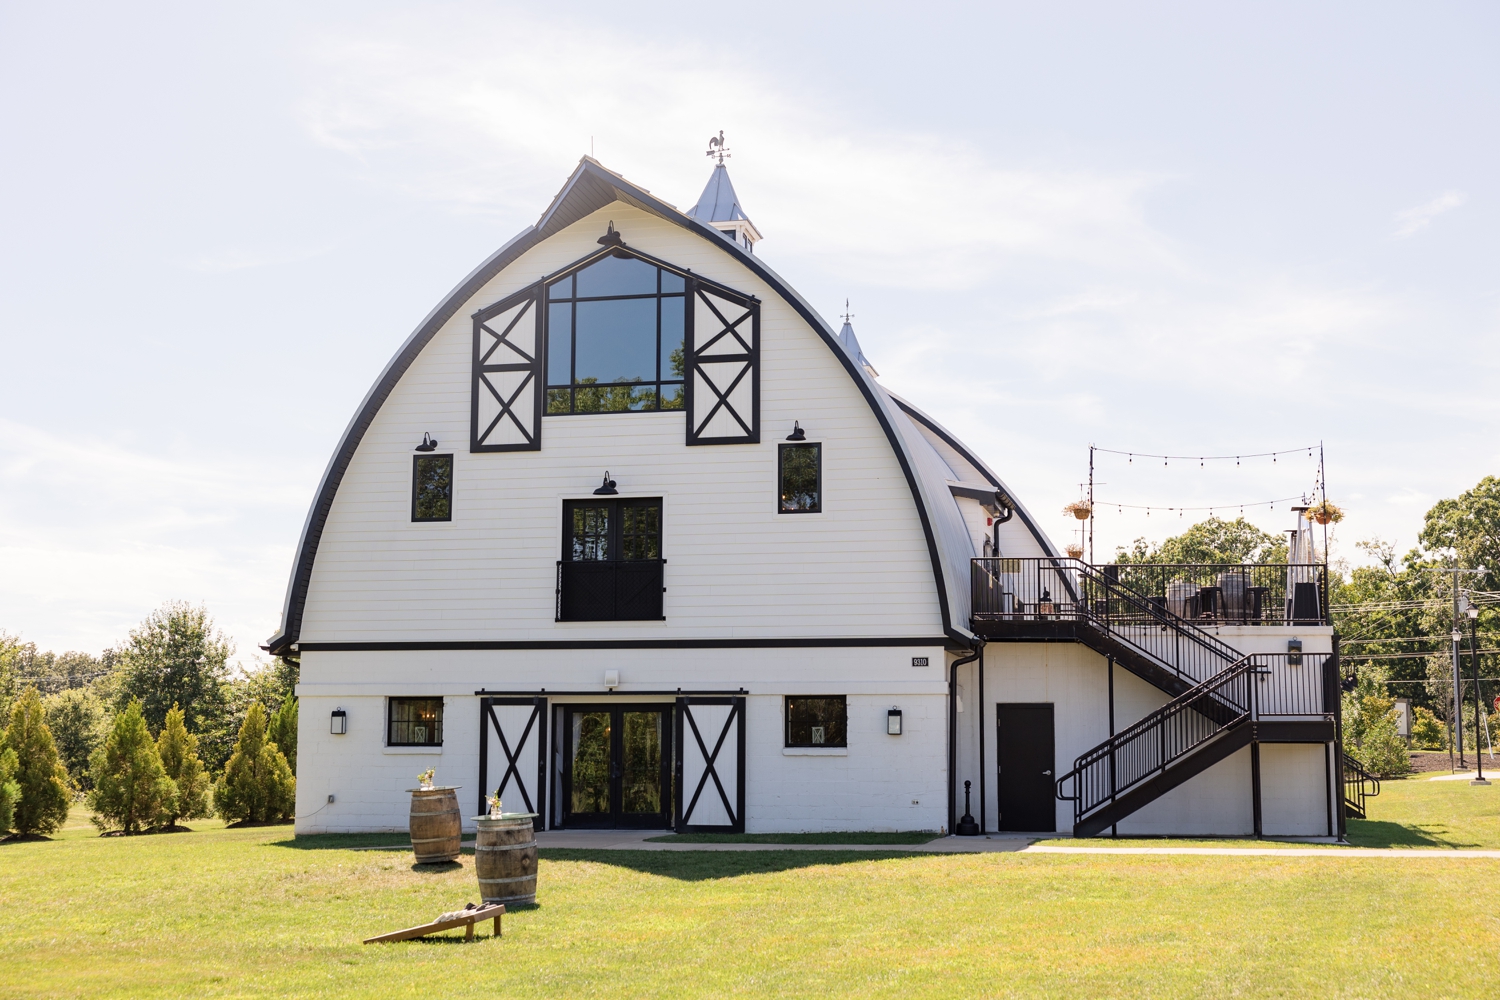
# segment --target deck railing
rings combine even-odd
[[[1101,565],[1098,570],[1110,579],[1164,604],[1170,611],[1186,619],[1225,624],[1322,624],[1327,622],[1327,566],[1320,564],[1126,564]]]

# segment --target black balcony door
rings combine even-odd
[[[997,704],[997,783],[999,818],[997,828],[1002,831],[1042,832],[1056,830],[1054,720],[1052,704]]]
[[[667,828],[670,824],[671,811],[670,790],[671,706],[651,705],[589,706],[564,707],[563,826],[577,828]]]
[[[661,620],[664,561],[661,557],[661,500],[657,498],[601,499],[565,501],[563,552],[558,566],[558,621]]]

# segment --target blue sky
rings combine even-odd
[[[1254,452],[1326,442],[1330,496],[1350,511],[1336,535],[1335,557],[1375,534],[1409,547],[1428,505],[1498,471],[1496,370],[1500,357],[1499,9],[1489,3],[756,5],[572,4],[560,15],[535,5],[358,3],[76,4],[0,6],[0,628],[48,648],[102,650],[167,598],[206,602],[247,663],[276,625],[295,540],[323,466],[355,407],[393,350],[472,266],[538,216],[590,143],[601,161],[681,207],[691,206],[708,175],[705,139],[723,128],[741,201],[766,237],[758,251],[831,320],[850,299],[861,343],[885,384],[942,419],[994,465],[1061,544],[1073,525],[1059,510],[1086,476],[1088,445],[1177,455]],[[1312,486],[1311,462],[1290,455],[1273,464],[1103,463],[1097,495],[1124,503],[1220,506],[1294,495]],[[1097,552],[1142,535],[1159,540],[1190,520],[1118,511],[1098,517]],[[1270,531],[1290,522],[1281,505],[1245,511]]]

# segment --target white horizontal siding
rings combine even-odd
[[[660,219],[617,203],[537,246],[495,278],[443,327],[403,376],[366,433],[339,488],[317,554],[300,637],[305,642],[753,636],[892,636],[941,634],[941,623],[928,548],[907,481],[877,420],[835,355],[792,309],[723,251]],[[631,246],[761,298],[761,444],[686,447],[683,413],[582,415],[544,418],[541,452],[468,453],[473,312],[597,249],[595,241],[611,218]],[[555,564],[562,548],[561,500],[589,496],[608,468],[624,496],[662,496],[664,503],[665,623],[555,623]],[[824,512],[812,516],[775,513],[777,446],[796,420],[823,446]],[[415,524],[409,521],[412,449],[426,431],[456,456],[453,521]]]

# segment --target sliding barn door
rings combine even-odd
[[[534,824],[537,829],[545,829],[547,762],[547,698],[481,698],[481,733],[479,771],[478,816],[487,813],[488,805],[484,798],[498,789],[505,812],[529,812],[538,814]]]
[[[471,400],[471,452],[540,450],[545,355],[539,301],[541,293],[540,283],[484,309],[474,315],[473,374]]]
[[[741,697],[682,697],[677,700],[675,732],[675,830],[680,833],[743,833],[745,829],[745,699]]]

